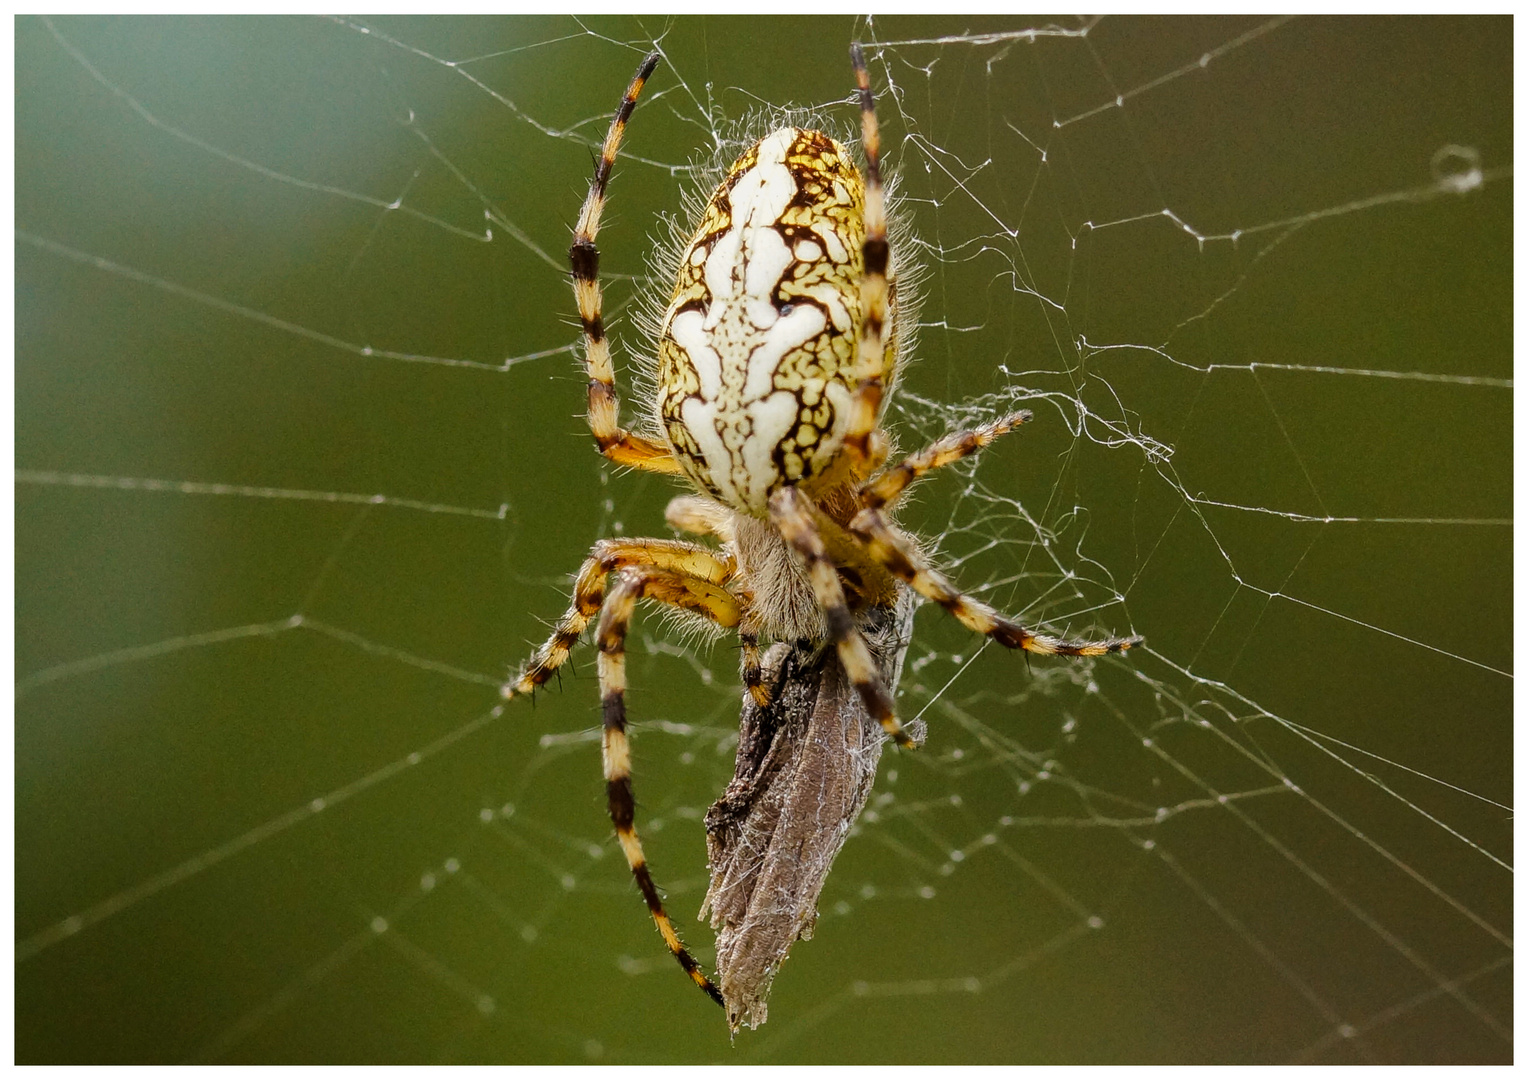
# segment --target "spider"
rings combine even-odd
[[[646,436],[622,427],[603,312],[596,239],[618,148],[641,91],[661,58],[656,50],[643,60],[610,124],[570,248],[573,287],[583,332],[589,424],[600,453],[619,466],[681,477],[693,491],[670,502],[665,518],[676,530],[719,540],[719,546],[668,539],[606,539],[598,541],[577,575],[571,607],[504,694],[532,694],[565,663],[584,630],[595,620],[603,720],[603,764],[611,821],[632,873],[667,947],[694,983],[725,1008],[724,997],[680,940],[647,865],[637,832],[625,703],[625,640],[638,601],[651,600],[738,634],[744,688],[761,707],[771,698],[762,674],[760,640],[831,643],[848,678],[890,740],[912,747],[857,622],[869,610],[890,606],[907,587],[943,607],[965,626],[1008,647],[1042,655],[1091,656],[1122,651],[1142,642],[1140,637],[1074,642],[1032,631],[958,590],[887,517],[908,486],[932,471],[965,458],[1031,418],[1022,410],[975,429],[950,434],[888,468],[891,442],[878,424],[906,334],[897,295],[898,263],[889,241],[874,100],[861,46],[850,50],[862,122],[863,175],[844,146],[820,131],[786,126],[765,135],[735,162],[711,197],[678,264],[677,282],[658,329],[656,389]]]

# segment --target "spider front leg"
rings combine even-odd
[[[866,642],[856,627],[846,602],[838,575],[813,518],[811,501],[794,487],[785,487],[773,494],[769,499],[770,520],[806,564],[808,578],[845,672],[859,693],[869,713],[900,746],[909,747],[916,745],[897,719],[889,690],[883,683]]]
[[[695,588],[696,583],[671,572],[631,566],[621,571],[604,605],[597,631],[603,719],[603,762],[609,802],[609,812],[626,859],[666,945],[689,977],[720,1005],[725,1005],[720,992],[702,971],[677,935],[649,870],[635,826],[635,802],[631,779],[631,759],[625,712],[625,642],[637,601],[646,597],[703,614],[723,627],[737,626],[742,614],[736,600],[719,587],[709,594]]]
[[[753,616],[746,614],[739,626],[739,635],[742,652],[741,676],[744,686],[757,706],[763,708],[770,704],[771,694],[763,679],[762,653],[760,647],[760,626]]]
[[[867,507],[850,522],[849,530],[865,547],[872,558],[922,596],[939,604],[969,629],[991,637],[1004,646],[1042,655],[1094,656],[1123,651],[1141,643],[1145,639],[1135,636],[1093,642],[1073,641],[1036,633],[1007,618],[988,605],[962,593],[942,574],[928,565],[911,541],[893,530],[879,510]]]
[[[589,623],[599,612],[604,601],[606,579],[611,572],[629,566],[643,566],[663,570],[713,586],[723,586],[733,576],[734,566],[731,558],[699,545],[672,540],[652,539],[615,540],[605,539],[597,542],[582,566],[576,580],[571,605],[549,638],[533,656],[517,678],[502,689],[505,698],[528,694],[547,682],[568,659],[572,649]]]
[[[670,501],[665,511],[666,521],[675,529],[696,534],[713,536],[726,544],[733,544],[735,537],[732,521],[734,513],[723,504],[701,496],[678,496]],[[741,677],[746,690],[759,707],[766,707],[770,700],[770,692],[763,679],[762,656],[759,644],[760,628],[756,620],[746,612],[738,628],[742,654]]]
[[[615,463],[653,472],[676,474],[680,471],[678,462],[667,448],[630,432],[619,425],[619,403],[614,384],[614,371],[602,316],[603,300],[599,280],[599,252],[596,241],[608,183],[625,129],[645,82],[661,59],[658,52],[649,53],[630,84],[608,130],[586,200],[581,211],[569,253],[577,307],[584,334],[586,367],[588,374],[588,422],[600,452]]]

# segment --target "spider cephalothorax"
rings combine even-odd
[[[968,456],[1030,417],[1020,411],[973,430],[950,434],[888,469],[889,441],[878,425],[898,357],[896,266],[889,241],[876,118],[862,51],[851,47],[862,121],[863,174],[844,147],[820,131],[781,126],[745,151],[712,194],[679,261],[674,294],[660,321],[656,396],[647,406],[653,429],[644,437],[621,427],[598,273],[597,234],[608,182],[627,121],[660,54],[648,55],[629,87],[608,131],[570,251],[575,295],[584,331],[590,426],[601,453],[620,466],[684,476],[694,493],[672,500],[666,516],[675,529],[715,539],[716,546],[666,539],[601,540],[583,563],[568,613],[505,694],[527,694],[550,679],[596,615],[604,731],[603,754],[611,817],[632,871],[666,943],[690,977],[736,1018],[737,1013],[680,942],[647,867],[637,835],[625,711],[625,638],[638,600],[650,599],[737,632],[743,648],[742,681],[757,707],[769,703],[760,660],[760,638],[833,645],[842,673],[886,735],[905,747],[913,744],[895,715],[888,665],[873,656],[861,628],[904,602],[907,590],[938,603],[970,629],[1031,653],[1088,656],[1130,649],[1139,637],[1078,643],[1036,633],[958,591],[888,519],[889,507],[922,475]]]

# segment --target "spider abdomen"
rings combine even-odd
[[[784,486],[815,481],[829,474],[840,454],[853,386],[865,230],[863,178],[845,148],[822,132],[784,127],[766,136],[741,156],[709,200],[697,231],[682,255],[674,294],[662,321],[658,345],[658,414],[683,472],[703,490],[742,513],[764,518],[770,494]]]

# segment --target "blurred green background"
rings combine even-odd
[[[1507,19],[1139,20],[558,19],[23,18],[16,22],[17,417],[16,1044],[21,1061],[1505,1061],[1511,1058],[1511,352],[1511,22]],[[641,53],[659,39],[666,58],[636,115],[601,239],[613,313],[643,288],[649,239],[725,126],[761,105],[813,105],[852,132],[848,41],[869,40],[883,124],[927,273],[921,344],[894,419],[905,445],[1022,402],[1037,419],[962,475],[932,480],[906,520],[935,538],[961,581],[1008,609],[1061,630],[1146,634],[1149,651],[1089,668],[997,655],[932,611],[921,613],[900,702],[932,727],[925,750],[883,759],[875,803],[825,889],[817,938],[797,947],[777,983],[768,1025],[729,1044],[720,1015],[673,969],[612,842],[599,774],[592,657],[552,692],[494,715],[498,682],[562,610],[568,574],[598,536],[660,534],[671,482],[608,471],[589,447],[563,256],[598,138]],[[631,660],[641,826],[675,918],[705,957],[703,811],[730,776],[737,705],[736,651],[686,644],[648,620]],[[625,357],[645,344],[617,317]]]

